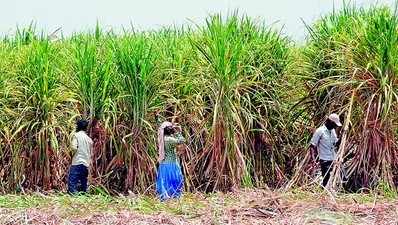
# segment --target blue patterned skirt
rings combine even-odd
[[[171,198],[179,198],[181,195],[184,181],[183,178],[180,165],[176,162],[164,162],[160,163],[157,175],[157,179],[156,184],[157,193],[162,201]]]

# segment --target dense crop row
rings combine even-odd
[[[374,186],[382,180],[392,186],[397,179],[397,114],[398,90],[397,63],[398,49],[397,16],[386,8],[377,7],[367,10],[348,8],[321,19],[309,29],[310,33],[306,46],[297,47],[282,35],[248,18],[235,15],[223,18],[217,15],[209,17],[203,27],[179,29],[165,29],[155,32],[127,32],[122,35],[102,32],[99,27],[91,34],[78,34],[57,41],[37,34],[32,28],[21,30],[13,37],[5,38],[0,44],[0,190],[13,191],[20,189],[63,189],[71,156],[69,141],[75,119],[83,116],[91,121],[90,134],[95,142],[91,184],[119,192],[130,190],[143,193],[153,187],[156,164],[156,130],[159,123],[167,119],[181,124],[188,143],[181,151],[181,160],[187,188],[191,190],[226,190],[241,186],[282,186],[292,177],[296,167],[305,157],[306,144],[312,128],[320,124],[327,113],[338,112],[345,117],[346,125],[341,134],[344,140],[341,156],[350,156],[349,169],[353,186]]]

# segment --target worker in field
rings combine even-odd
[[[73,135],[71,143],[72,150],[74,151],[74,155],[72,160],[72,164],[70,168],[68,179],[68,192],[72,194],[79,192],[87,192],[87,181],[89,168],[91,160],[91,155],[93,143],[92,139],[87,135],[88,121],[84,120],[78,120],[76,126],[76,133]]]
[[[182,192],[184,179],[182,173],[176,150],[177,145],[183,144],[185,140],[181,133],[181,127],[169,122],[163,122],[158,130],[158,137],[159,159],[158,157],[159,167],[157,172],[156,189],[159,196],[162,201],[172,198],[179,198]]]
[[[311,156],[313,162],[317,162],[318,158],[321,167],[321,171],[323,178],[322,184],[325,188],[329,180],[333,162],[336,158],[336,148],[339,146],[340,142],[337,136],[335,129],[342,126],[339,116],[336,114],[332,114],[328,116],[328,117],[325,123],[315,131],[310,142]]]

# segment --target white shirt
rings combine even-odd
[[[319,153],[319,159],[327,161],[331,161],[335,160],[336,154],[335,150],[335,146],[338,140],[337,135],[334,129],[330,130],[329,131],[325,125],[323,125],[316,130],[311,140],[311,144],[315,146],[317,149]]]
[[[91,138],[84,131],[80,131],[76,133],[73,136],[71,144],[72,145],[72,149],[76,151],[76,152],[72,160],[72,165],[81,165],[81,164],[86,166],[89,167],[91,158],[91,154],[93,142]]]

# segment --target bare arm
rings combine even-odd
[[[166,136],[165,138],[165,142],[166,142],[178,145],[185,143],[185,139],[180,132],[176,133],[175,135],[171,136]]]
[[[318,157],[318,149],[317,147],[322,135],[322,134],[321,130],[317,129],[313,135],[310,142],[311,160],[315,163]]]
[[[185,143],[185,139],[180,132],[178,133],[177,133],[175,137],[176,141],[176,144],[181,144]]]
[[[160,162],[164,160],[165,156],[164,148],[163,150],[158,149],[160,150],[159,151],[158,162]]]
[[[336,149],[338,150],[340,146],[341,142],[341,138],[340,137],[336,143]]]
[[[316,146],[312,144],[310,146],[310,157],[311,161],[315,162],[317,159],[318,155],[318,151]]]

